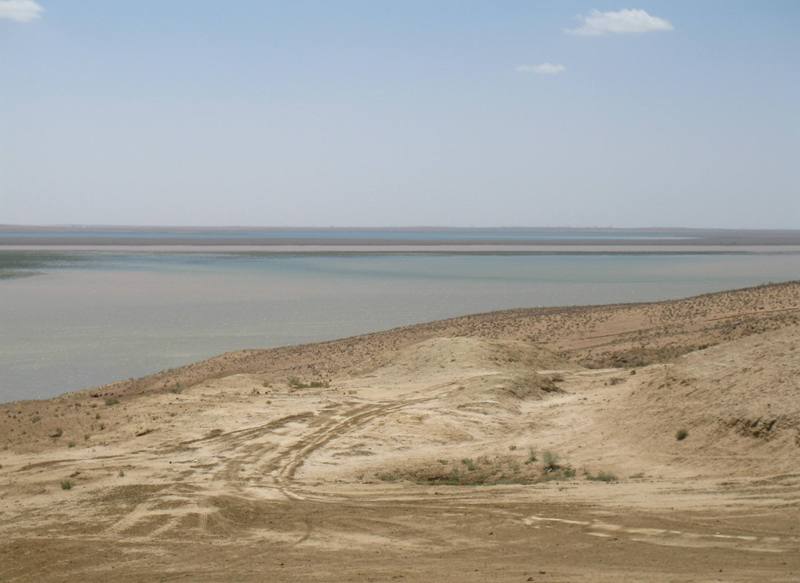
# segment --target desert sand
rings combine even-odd
[[[231,353],[178,369],[44,400],[0,404],[0,581],[657,581],[800,581],[800,283],[787,283],[650,304],[515,310],[452,319],[319,344]]]

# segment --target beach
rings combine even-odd
[[[178,368],[39,401],[0,404],[1,579],[18,581],[171,579],[260,581],[329,580],[481,581],[756,580],[790,581],[800,573],[800,514],[798,510],[800,443],[797,373],[800,368],[800,283],[785,283],[652,303],[517,309],[454,318],[326,342],[270,349],[237,351]]]

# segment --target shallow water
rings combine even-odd
[[[520,255],[419,254],[289,255],[217,253],[29,253],[20,260],[20,253],[0,252],[0,273],[37,275],[0,278],[0,401],[43,397],[172,367],[229,350],[283,345],[333,338],[457,315],[505,308],[657,300],[800,277],[800,254]]]

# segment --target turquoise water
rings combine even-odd
[[[0,401],[48,397],[62,392],[162,370],[229,350],[299,343],[334,338],[428,320],[505,308],[657,300],[768,282],[800,279],[800,254],[582,255],[476,255],[420,254],[293,255],[214,253],[24,253],[0,251]]]

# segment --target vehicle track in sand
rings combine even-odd
[[[259,500],[265,492],[276,491],[289,503],[303,501],[329,503],[353,500],[348,497],[335,495],[296,481],[296,472],[314,452],[358,429],[404,408],[440,398],[455,386],[453,382],[445,382],[405,394],[397,400],[362,401],[354,403],[352,399],[331,405],[321,410],[295,413],[259,425],[184,441],[174,446],[160,446],[136,452],[140,457],[119,459],[120,464],[146,464],[146,457],[155,458],[170,454],[197,455],[193,459],[178,461],[174,464],[195,464],[187,468],[185,484],[196,489],[190,495],[176,491],[177,486],[168,487],[169,496],[175,503],[175,508],[163,509],[164,496],[139,502],[115,519],[104,531],[106,535],[133,537],[141,541],[162,537],[185,536],[179,528],[187,516],[196,516],[196,529],[207,530],[209,517],[217,510],[214,500],[220,492],[250,500]],[[305,531],[295,545],[308,539],[313,529],[311,517],[304,517]],[[197,468],[213,466],[210,473],[197,474]],[[359,505],[371,505],[377,501],[361,498]]]

